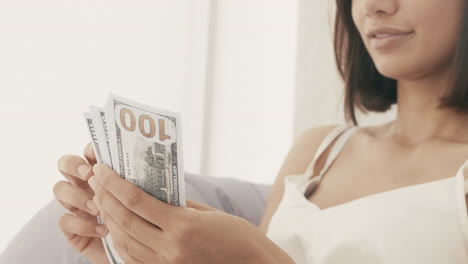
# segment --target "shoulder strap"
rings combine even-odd
[[[305,178],[308,179],[313,173],[315,168],[315,164],[318,159],[334,140],[340,135],[347,129],[350,127],[347,125],[341,125],[339,126],[338,126],[334,129],[323,139],[316,152],[313,159],[307,168],[305,172]]]
[[[461,169],[461,175],[463,179],[464,183],[464,192],[465,196],[468,195],[468,176],[465,175],[465,169],[468,169],[468,158],[462,165],[459,169],[460,171]]]
[[[466,179],[465,178],[464,187],[465,196],[468,195],[468,179]]]
[[[310,195],[315,189],[318,185],[324,175],[343,148],[349,137],[352,133],[358,127],[354,126],[341,126],[331,132],[324,140],[316,154],[311,164],[306,172],[304,176],[304,182],[302,186],[302,193],[305,193],[306,197],[310,196]],[[318,158],[336,137],[339,137],[335,143],[332,147],[324,165],[320,172],[317,176],[313,175],[315,164]]]
[[[321,176],[326,173],[326,172],[330,167],[331,164],[336,158],[343,148],[345,144],[348,140],[353,131],[358,127],[349,127],[340,137],[332,147],[330,153],[327,158],[326,162],[319,174]]]

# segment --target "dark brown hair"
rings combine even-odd
[[[352,6],[352,0],[336,0],[337,8],[335,21],[334,42],[335,58],[339,72],[345,83],[345,103],[344,101],[345,118],[347,121],[351,120],[355,126],[358,124],[355,113],[355,106],[365,114],[369,111],[380,112],[384,112],[391,108],[393,104],[397,103],[397,81],[384,76],[378,72],[353,21],[351,10]],[[456,47],[455,54],[452,62],[453,72],[453,83],[450,88],[440,99],[439,108],[446,107],[454,108],[457,112],[468,113],[468,4],[465,0],[464,15],[462,19],[462,31]]]

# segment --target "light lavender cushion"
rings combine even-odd
[[[31,263],[46,264],[87,264],[91,263],[75,251],[68,245],[62,233],[57,225],[58,218],[67,211],[57,202],[54,200],[36,214],[19,232],[10,243],[6,249],[0,256],[0,264],[27,264]],[[244,218],[257,226],[260,222],[270,189],[270,185],[255,184],[228,178],[219,178],[200,176],[186,173],[185,177],[186,183],[186,195],[187,199],[206,204],[223,211]]]

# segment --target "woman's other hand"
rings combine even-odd
[[[104,222],[109,229],[115,248],[126,263],[190,263],[194,264],[203,263],[294,263],[291,258],[272,242],[256,227],[243,219],[191,201],[187,201],[187,207],[172,206],[158,200],[133,184],[123,179],[107,166],[98,163],[94,168],[95,176],[90,179],[89,183],[96,195],[94,200]]]
[[[109,263],[100,237],[105,236],[108,231],[106,226],[97,223],[97,216],[99,212],[92,201],[94,194],[93,190],[89,186],[87,181],[93,174],[92,167],[96,162],[95,153],[89,143],[84,150],[84,155],[86,160],[78,156],[68,155],[63,156],[58,162],[58,168],[60,172],[66,179],[55,184],[53,190],[55,198],[70,212],[60,217],[58,224],[68,242],[73,248],[84,256],[93,263]]]

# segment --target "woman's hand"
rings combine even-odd
[[[109,263],[104,249],[102,243],[101,239],[108,231],[106,226],[98,224],[96,217],[99,212],[92,201],[94,194],[93,190],[89,186],[87,181],[93,174],[92,167],[96,162],[95,156],[91,145],[87,145],[84,151],[85,160],[77,156],[67,155],[63,156],[58,162],[58,168],[61,173],[67,180],[56,183],[53,189],[55,198],[71,213],[61,216],[58,223],[68,242],[73,248],[84,256],[93,263]]]
[[[101,164],[93,166],[95,175],[88,182],[95,192],[94,201],[99,209],[104,222],[109,229],[116,249],[126,264],[139,263],[189,263],[193,264],[220,263],[294,263],[290,257],[261,233],[255,226],[240,218],[219,211],[208,206],[189,201],[187,207],[181,207],[169,205],[158,200],[131,183],[123,179],[112,170]]]

